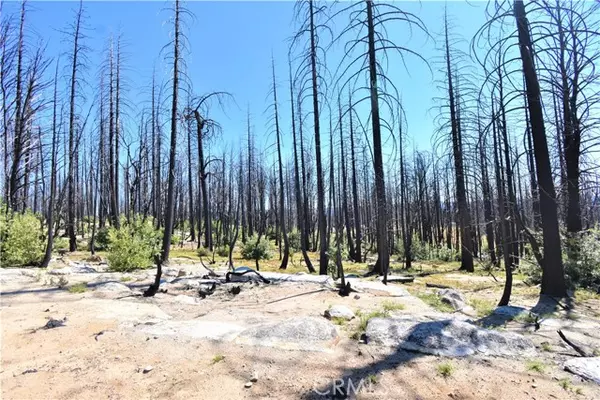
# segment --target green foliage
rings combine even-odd
[[[389,312],[384,310],[376,310],[366,314],[359,312],[356,313],[359,318],[359,322],[351,336],[352,339],[358,340],[365,333],[369,320],[373,318],[385,318],[389,316]]]
[[[544,372],[546,367],[544,363],[538,360],[531,360],[527,362],[526,366],[528,371],[532,371],[534,372],[543,373]]]
[[[548,352],[552,351],[552,349],[551,345],[547,342],[542,342],[541,345],[541,349],[546,352]]]
[[[445,303],[441,301],[440,297],[433,293],[418,293],[417,296],[424,302],[439,311],[444,312],[453,312],[454,310],[450,305]]]
[[[53,250],[55,251],[64,250],[68,250],[69,248],[69,239],[65,237],[55,237],[53,243]]]
[[[197,255],[200,257],[205,257],[210,255],[210,253],[209,249],[206,248],[201,246],[196,251]]]
[[[524,260],[519,268],[520,272],[526,276],[525,283],[529,285],[537,285],[541,283],[542,271],[535,261],[530,261]]]
[[[229,255],[229,247],[227,246],[222,246],[216,249],[216,251],[217,255],[221,257],[228,257]]]
[[[85,283],[78,283],[74,285],[73,285],[68,288],[69,293],[75,294],[87,292],[87,284]]]
[[[220,362],[224,360],[225,358],[225,356],[220,354],[216,354],[218,355],[213,356],[212,360],[212,364],[215,364]]]
[[[110,269],[114,271],[125,272],[131,271],[140,268],[146,268],[152,265],[152,259],[155,255],[159,254],[162,232],[155,229],[149,221],[142,222],[142,219],[136,217],[130,225],[122,224],[120,229],[110,228],[108,233],[109,239],[109,254],[107,258]]]
[[[384,313],[387,313],[393,311],[397,311],[406,309],[404,304],[398,303],[391,301],[385,301],[382,303],[382,307],[384,311]]]
[[[576,237],[568,239],[566,246],[569,256],[565,262],[565,272],[567,281],[572,288],[588,288],[596,292],[600,291],[600,230],[592,230],[582,232]]]
[[[4,267],[14,267],[40,264],[43,258],[45,247],[45,241],[41,229],[41,223],[37,216],[30,212],[22,214],[14,214],[12,218],[6,219],[2,210],[3,217],[0,221],[0,237],[2,241],[0,256],[0,264]]]
[[[253,236],[248,239],[246,243],[241,250],[241,254],[244,259],[251,260],[255,260],[270,259],[272,256],[272,248],[270,242],[263,237],[257,245],[257,236]]]
[[[108,249],[109,243],[109,228],[103,227],[97,230],[95,234],[94,243],[94,251],[104,251]],[[91,251],[91,239],[89,245],[87,249]]]
[[[476,310],[478,316],[481,317],[485,317],[489,315],[494,311],[495,307],[495,303],[492,302],[488,300],[482,299],[473,299],[470,301],[470,305]]]
[[[442,247],[436,249],[435,253],[438,260],[446,262],[459,261],[460,261],[460,255],[456,250],[447,248],[446,246],[442,246]]]
[[[430,255],[427,242],[426,244],[418,240],[413,240],[412,242],[411,251],[412,261],[423,260],[428,260],[430,257]]]
[[[571,383],[569,379],[568,378],[564,378],[558,381],[558,382],[562,389],[563,388],[565,390],[569,390],[571,387]]]
[[[301,239],[300,232],[296,230],[293,231],[288,233],[288,239],[290,248],[290,252],[293,253],[297,252],[301,250]]]
[[[181,235],[174,233],[172,233],[171,238],[171,245],[176,245],[180,244],[181,240]]]
[[[443,362],[437,366],[437,373],[441,376],[445,378],[446,378],[450,377],[453,373],[455,368],[454,367],[450,362]]]

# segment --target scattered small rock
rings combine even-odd
[[[346,306],[342,305],[334,305],[324,312],[324,316],[329,319],[340,318],[346,320],[352,320],[355,316],[354,312]]]
[[[241,291],[241,287],[239,286],[233,286],[229,291],[230,294],[234,295],[238,295]]]
[[[459,291],[452,289],[440,289],[437,294],[440,298],[441,301],[445,303],[450,305],[454,310],[462,310],[466,305],[466,300],[463,295]]]
[[[71,272],[74,273],[97,273],[98,271],[94,268],[89,265],[83,264],[85,265],[73,265],[71,268]]]
[[[33,368],[31,369],[26,369],[26,370],[22,372],[22,375],[33,373],[37,373],[38,371],[37,369]]]
[[[64,326],[66,321],[67,321],[67,316],[62,319],[55,319],[51,317],[50,317],[48,321],[44,326],[43,328],[46,329],[51,329],[59,327]]]
[[[248,382],[243,386],[246,388],[251,388],[253,385],[253,383],[249,381],[250,382]]]
[[[354,297],[355,301],[356,300],[360,299],[360,297],[357,293]]]
[[[258,381],[258,377],[257,373],[254,373],[250,379],[250,382],[254,383]]]
[[[108,282],[100,284],[95,288],[96,291],[107,292],[131,292],[131,289],[127,286],[121,283],[115,282]]]
[[[539,386],[536,384],[532,384],[531,387],[535,389],[536,388]]]
[[[144,367],[142,371],[142,373],[146,374],[153,370],[154,368],[154,367],[149,365],[149,366]]]

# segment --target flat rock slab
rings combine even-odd
[[[129,323],[134,322],[146,322],[150,320],[154,321],[171,319],[171,316],[167,314],[157,306],[149,303],[107,299],[85,298],[74,304],[80,304],[82,308],[86,310],[97,319],[112,320]]]
[[[567,360],[564,364],[564,369],[572,373],[584,378],[592,381],[600,385],[600,357],[590,357],[588,358],[574,358]]]
[[[296,274],[287,274],[272,272],[259,272],[264,278],[269,279],[273,283],[291,282],[306,283],[312,283],[324,285],[333,285],[333,279],[326,275],[314,275],[302,273]],[[245,275],[256,275],[249,273]]]
[[[461,310],[466,307],[466,300],[462,293],[454,289],[440,289],[437,294],[441,301],[445,303],[450,305],[454,310]]]
[[[64,275],[69,275],[73,273],[71,267],[65,267],[63,268],[59,268],[50,270],[49,269],[47,273],[51,275],[63,276]]]
[[[105,282],[107,283],[103,283],[96,285],[94,289],[95,291],[104,292],[122,293],[131,292],[131,289],[127,286],[121,283],[115,282]]]
[[[200,339],[219,341],[231,341],[237,337],[239,333],[243,331],[245,327],[235,324],[217,321],[201,320],[185,320],[183,321],[161,321],[154,323],[138,325],[136,329],[149,335],[186,337]]]
[[[193,289],[198,289],[203,286],[221,285],[221,281],[214,279],[206,279],[199,277],[182,277],[171,280],[168,284],[164,285],[164,288],[171,288],[184,290]]]
[[[288,350],[313,351],[328,351],[338,337],[337,331],[334,325],[324,318],[304,317],[296,317],[282,321],[255,326],[244,331],[238,336],[237,341],[239,343],[263,346],[275,347]]]
[[[37,278],[36,277],[40,274],[45,270],[37,269],[13,268],[0,268],[0,283],[4,284],[11,283],[20,283],[30,281]]]
[[[349,279],[346,281],[350,282],[352,288],[357,290],[362,291],[378,296],[401,297],[410,296],[407,290],[402,287],[393,284],[385,285],[383,283],[376,281],[371,281],[355,279]]]
[[[484,329],[467,322],[454,319],[449,319],[429,321],[417,320],[413,316],[397,318],[374,318],[369,321],[366,331],[368,342],[376,344],[429,354],[453,357],[461,357],[476,354],[499,356],[515,356],[534,355],[536,352],[534,344],[528,338],[516,333]]]

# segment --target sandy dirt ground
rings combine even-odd
[[[397,313],[420,313],[433,310],[416,297],[388,298],[367,293],[343,298],[315,284],[300,283],[272,285],[243,284],[239,295],[224,292],[187,304],[193,292],[170,292],[151,298],[93,291],[93,281],[107,278],[129,285],[135,294],[150,281],[152,271],[134,274],[80,274],[68,276],[69,285],[87,281],[88,287],[84,293],[75,293],[49,285],[46,278],[32,273],[28,276],[3,275],[0,316],[1,320],[1,365],[0,378],[2,399],[301,399],[331,399],[331,385],[342,386],[350,399],[600,399],[600,386],[583,380],[561,369],[561,359],[574,353],[558,341],[553,342],[554,352],[540,352],[541,372],[529,370],[527,359],[486,357],[481,356],[452,359],[363,344],[350,337],[359,319],[337,326],[339,338],[330,342],[320,351],[298,351],[203,338],[202,320],[246,327],[301,316],[322,317],[323,311],[332,305],[341,304],[362,312],[378,309],[386,302],[402,303],[405,308]],[[170,323],[182,321],[189,325],[187,331],[170,334],[147,333],[165,321]],[[49,318],[64,319],[64,326],[41,330]],[[453,372],[445,378],[440,375],[441,364],[450,364]],[[190,297],[176,297],[179,293]]]

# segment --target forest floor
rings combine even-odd
[[[537,349],[535,357],[500,357],[480,355],[451,358],[362,343],[358,339],[369,314],[404,316],[432,314],[445,318],[465,317],[476,323],[490,315],[503,290],[503,274],[493,277],[482,273],[468,274],[457,271],[457,263],[420,263],[410,272],[416,276],[414,282],[401,285],[410,295],[393,297],[383,292],[362,291],[343,298],[328,286],[312,282],[222,284],[216,292],[201,300],[196,288],[179,284],[207,272],[191,250],[175,250],[165,278],[168,291],[146,299],[139,294],[153,279],[154,269],[125,273],[106,273],[102,263],[86,261],[87,253],[71,253],[53,261],[48,272],[34,269],[1,269],[1,394],[3,399],[80,399],[84,398],[145,399],[332,398],[324,388],[342,378],[360,389],[347,395],[354,399],[600,399],[600,386],[563,370],[563,362],[579,355],[562,341],[554,329],[535,329],[540,320],[528,316],[507,320],[495,330],[517,332],[531,339]],[[542,320],[552,321],[560,327],[579,326],[590,333],[591,346],[598,351],[600,324],[600,296],[578,290],[569,304],[539,307],[539,288],[526,285],[521,276],[516,276],[511,304],[535,310]],[[307,317],[324,319],[323,312],[333,305],[345,305],[358,315],[350,321],[336,320],[337,338],[310,346],[299,342],[258,344],[240,339],[239,332],[245,329]],[[461,292],[471,307],[468,316],[451,310],[437,300],[437,289],[426,284],[447,285]],[[304,277],[298,254],[287,272]],[[223,258],[217,257],[211,267],[223,276],[226,271]],[[345,273],[366,272],[366,264],[348,264]],[[277,271],[277,259],[261,263],[261,271]],[[91,266],[99,271],[59,272],[75,266]],[[50,319],[61,320],[66,317],[63,327],[43,329]],[[235,284],[242,289],[236,296],[229,291]],[[254,265],[236,258],[236,265]],[[102,286],[106,282],[115,282],[111,287]]]

